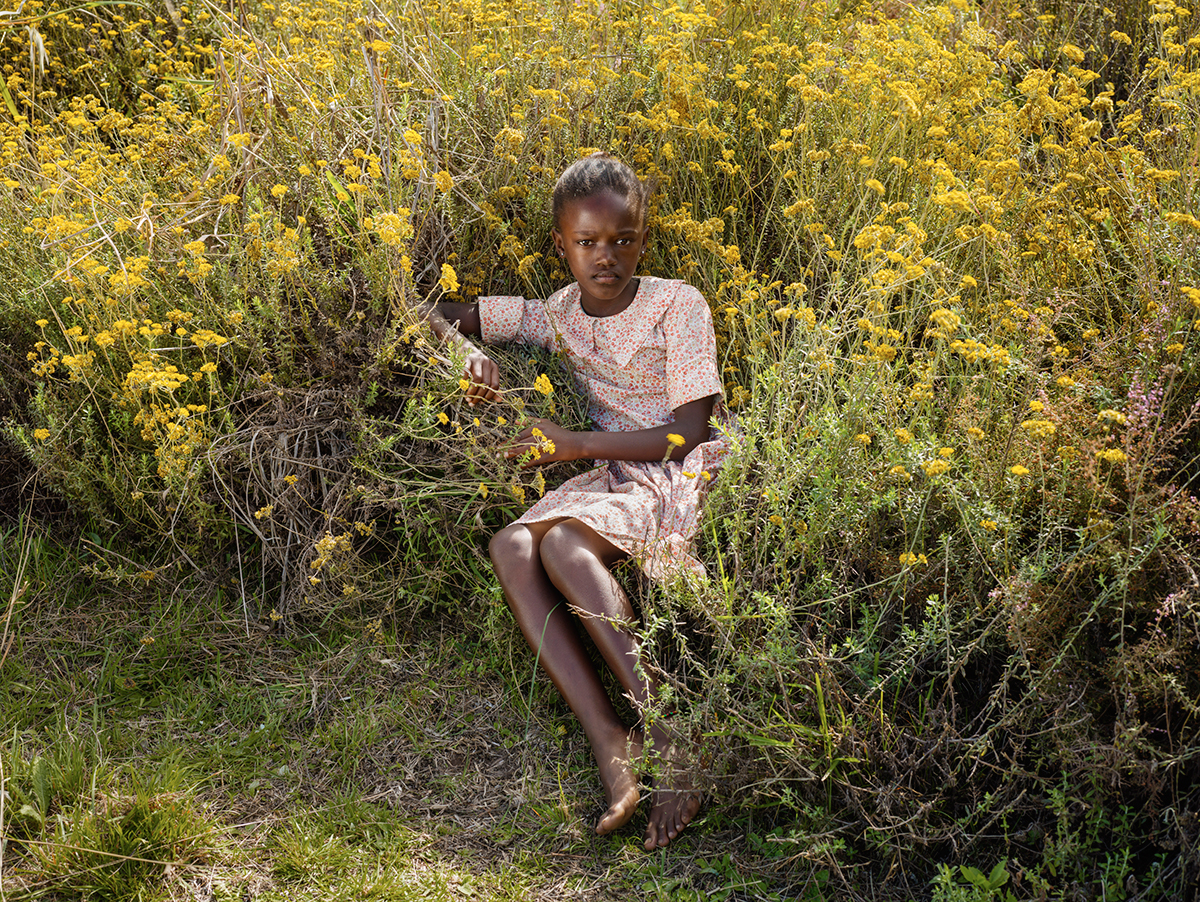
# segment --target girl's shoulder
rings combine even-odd
[[[688,322],[698,316],[703,318],[710,316],[708,304],[702,293],[696,288],[688,283],[677,279],[665,279],[654,277],[644,277],[638,293],[643,310],[643,315],[648,315],[656,319],[678,323]]]
[[[578,282],[573,282],[548,296],[543,303],[547,309],[554,313],[562,313],[579,304],[580,292]]]

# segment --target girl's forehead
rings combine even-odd
[[[610,189],[604,189],[593,194],[569,199],[564,203],[560,213],[560,226],[571,228],[602,225],[612,228],[624,228],[639,229],[642,224],[642,211],[635,196],[621,194]]]

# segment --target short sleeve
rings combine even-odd
[[[552,347],[553,335],[544,301],[514,296],[488,296],[478,298],[478,307],[481,337],[484,343],[505,343],[515,341],[538,345],[545,348]]]
[[[669,307],[663,320],[663,328],[666,340],[666,373],[668,404],[672,411],[689,402],[714,395],[723,396],[723,388],[717,365],[715,333],[708,303],[700,292],[684,283],[680,288],[673,304]]]

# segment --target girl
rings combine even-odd
[[[609,808],[596,825],[597,834],[608,834],[631,820],[640,798],[633,763],[642,757],[647,736],[621,722],[576,629],[582,625],[645,720],[656,705],[657,681],[640,662],[630,602],[609,568],[632,555],[652,577],[701,567],[688,553],[703,490],[725,447],[708,424],[722,395],[710,311],[701,293],[681,282],[634,276],[648,239],[648,189],[625,163],[599,152],[574,163],[560,176],[553,193],[553,242],[577,281],[544,301],[512,297],[483,297],[476,304],[442,303],[429,315],[435,335],[459,343],[466,356],[469,403],[496,398],[501,384],[497,365],[462,336],[480,334],[485,342],[520,340],[565,351],[600,432],[573,432],[543,420],[525,429],[506,453],[511,457],[538,447],[532,466],[563,460],[596,459],[601,465],[553,490],[492,539],[489,554],[514,617],[548,675],[580,721],[596,757]],[[681,748],[668,723],[660,719],[647,723],[648,743],[660,761],[644,842],[648,851],[669,844],[694,817],[701,803],[690,782]]]

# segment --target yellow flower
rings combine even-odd
[[[287,186],[280,184],[276,184],[270,189],[270,193],[277,198],[281,198],[286,194],[288,190]]]
[[[983,519],[980,524],[985,529],[989,531],[994,531],[998,528],[998,524],[995,520],[989,519]]]
[[[454,181],[452,176],[447,170],[440,170],[434,177],[434,181],[438,189],[443,192],[448,192],[453,189]]]
[[[925,463],[921,465],[927,476],[934,477],[941,475],[950,469],[951,465],[946,461],[942,459],[937,459]]]
[[[677,447],[681,447],[685,444],[685,440],[681,435],[674,433],[669,433],[666,438],[670,444]]]
[[[1115,448],[1096,451],[1096,457],[1101,460],[1114,464],[1124,463],[1127,459],[1126,455],[1122,450]]]
[[[1114,423],[1118,425],[1124,425],[1127,421],[1126,415],[1120,411],[1113,409],[1103,409],[1097,415],[1097,422],[1103,422],[1105,421]]]
[[[482,498],[486,499],[489,494],[489,489],[486,484],[481,482],[479,486],[478,491]]]
[[[1022,465],[1018,464],[1009,468],[1009,472],[1014,476],[1021,477],[1029,475],[1030,471],[1029,469]]]
[[[41,328],[45,328],[50,322],[46,319],[39,319],[36,321],[36,325]]]
[[[40,441],[44,441],[50,437],[50,430],[45,428],[34,429],[33,434],[34,438]]]
[[[1029,403],[1029,410],[1036,412],[1041,412],[1044,408],[1043,402],[1036,400],[1031,400]]]
[[[968,428],[966,431],[969,436],[977,440],[981,440],[985,437],[985,433],[982,429],[973,426]]]
[[[899,563],[904,566],[914,565],[918,563],[925,564],[929,562],[924,554],[918,554],[910,552],[904,552],[899,557]]]
[[[913,437],[910,431],[904,428],[897,428],[894,432],[897,441],[901,444],[908,444],[912,442]]]
[[[471,384],[470,381],[465,378],[461,378],[458,382],[459,386],[461,390],[466,391],[469,389]]]
[[[911,475],[903,465],[895,465],[889,469],[889,475],[894,478],[906,481],[911,481]]]
[[[1056,427],[1054,423],[1048,420],[1042,419],[1031,419],[1022,422],[1020,426],[1028,432],[1035,438],[1044,438],[1048,437],[1056,432]]]
[[[548,396],[553,393],[554,389],[551,382],[546,374],[540,374],[536,379],[533,386],[535,390],[544,395]]]
[[[459,291],[459,284],[457,275],[453,267],[448,263],[443,263],[441,269],[441,276],[438,284],[445,293],[453,293]]]
[[[448,415],[444,412],[439,412],[437,416],[438,422],[442,425],[448,424],[449,420]]]
[[[955,449],[951,447],[941,447],[938,452],[939,456],[946,458],[952,457],[955,452]]]
[[[864,433],[860,433],[855,436],[855,441],[864,446],[871,444],[871,435]]]
[[[226,206],[231,206],[239,203],[241,198],[237,194],[229,193],[222,196],[220,200],[221,205]]]

